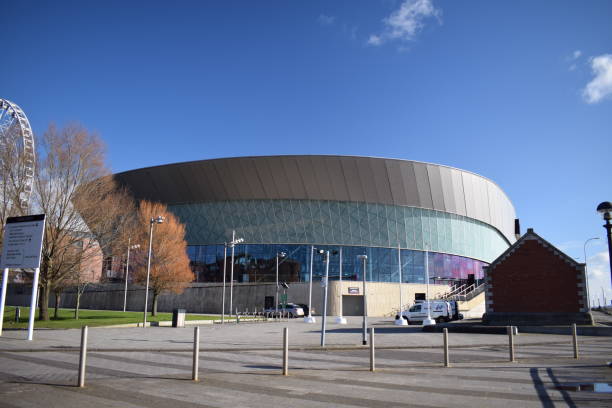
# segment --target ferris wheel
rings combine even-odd
[[[0,98],[0,192],[5,203],[9,202],[23,211],[28,209],[33,185],[35,160],[34,139],[30,124],[25,114],[19,106],[8,100]]]

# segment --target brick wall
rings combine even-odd
[[[545,313],[560,312],[569,313],[582,312],[586,310],[584,291],[584,269],[582,265],[570,260],[549,244],[536,238],[524,237],[524,241],[513,251],[504,258],[493,263],[486,272],[487,292],[487,312],[526,312]]]

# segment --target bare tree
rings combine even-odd
[[[165,291],[180,293],[193,281],[194,275],[190,268],[186,249],[187,245],[185,238],[185,228],[173,214],[168,211],[164,204],[141,201],[139,207],[139,242],[147,243],[135,258],[136,279],[142,283],[146,282],[147,268],[147,251],[149,240],[149,231],[151,219],[161,215],[166,218],[162,224],[155,224],[155,230],[152,245],[152,251],[149,286],[153,293],[152,306],[152,315],[156,316],[159,295]]]
[[[46,214],[46,227],[43,245],[40,280],[41,290],[39,306],[41,320],[49,320],[48,303],[51,290],[65,286],[81,273],[82,265],[91,257],[106,251],[112,252],[115,241],[123,235],[123,221],[129,218],[134,209],[131,200],[125,192],[118,189],[104,164],[104,147],[99,137],[80,126],[73,124],[61,129],[51,125],[45,133],[41,142],[38,157],[42,158],[36,168],[34,198],[34,203],[38,210]]]

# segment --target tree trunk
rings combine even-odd
[[[49,321],[48,304],[49,299],[50,295],[50,288],[51,290],[49,283],[42,286],[40,293],[41,294],[40,298],[39,307],[39,320],[44,321]]]
[[[59,309],[61,298],[61,291],[56,291],[54,292],[55,296],[55,300],[54,315],[54,319],[58,319],[59,317]]]
[[[77,320],[79,319],[79,315],[80,301],[81,293],[77,287],[76,299],[76,303],[74,313],[74,319]]]
[[[157,309],[158,299],[158,295],[154,290],[153,294],[152,307],[152,316],[157,316]]]

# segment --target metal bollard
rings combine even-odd
[[[197,325],[194,329],[194,334],[193,355],[192,378],[193,381],[199,381],[199,345],[200,333],[199,328]]]
[[[88,326],[83,326],[81,336],[81,343],[79,364],[78,383],[78,387],[84,387],[85,383],[86,362],[87,350],[87,346]]]
[[[15,309],[15,323],[19,323],[20,319],[20,309],[21,308],[17,307]]]
[[[577,332],[577,327],[575,323],[572,326],[572,335],[573,345],[574,359],[578,359],[579,357],[578,345]]]
[[[238,311],[237,307],[235,312],[236,318],[236,324],[240,323],[239,322],[239,318]]]
[[[288,341],[288,327],[284,327],[283,330],[283,369],[282,374],[285,376],[289,375],[288,374],[288,348],[289,350]]]
[[[443,331],[444,351],[444,367],[450,367],[449,358],[449,350],[448,333],[448,329],[444,327]]]
[[[369,351],[370,349],[370,371],[373,372],[375,371],[375,332],[373,327],[370,328],[370,333],[369,338],[370,346]]]
[[[514,335],[513,326],[507,326],[507,331],[509,338],[509,361],[511,362],[515,362],[514,338]]]

